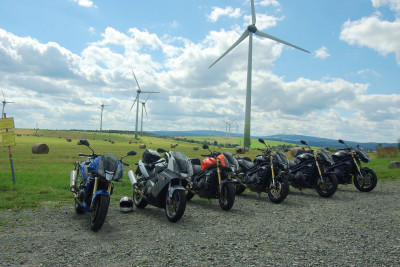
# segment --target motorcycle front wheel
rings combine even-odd
[[[173,193],[171,198],[168,197],[168,193],[167,191],[166,197],[165,212],[167,217],[169,221],[174,223],[175,222],[179,221],[182,217],[185,211],[186,205],[186,199],[185,192],[182,190],[175,190]]]
[[[231,209],[234,203],[235,199],[235,187],[233,183],[225,183],[223,184],[222,185],[221,191],[219,194],[219,202],[220,206],[222,209],[227,211]]]
[[[336,191],[338,187],[338,182],[336,176],[333,174],[328,174],[323,177],[323,182],[320,181],[319,177],[316,179],[318,179],[316,187],[316,190],[319,195],[323,197],[331,197]]]
[[[372,169],[365,168],[361,168],[361,170],[363,177],[362,176],[358,174],[354,176],[354,181],[353,181],[356,188],[360,191],[364,192],[368,192],[372,190],[376,187],[377,183],[377,177],[375,173]]]
[[[105,221],[110,201],[110,197],[105,195],[98,195],[98,196],[94,204],[94,208],[91,212],[91,216],[90,227],[93,231],[98,231],[102,226]]]
[[[289,183],[286,177],[282,177],[284,178],[276,179],[275,182],[275,187],[273,184],[271,179],[268,192],[268,196],[271,202],[279,204],[280,203],[286,198],[289,193]]]

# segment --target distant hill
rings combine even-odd
[[[252,136],[252,138],[262,138],[266,140],[280,141],[288,143],[300,145],[300,140],[304,140],[311,146],[324,147],[343,148],[344,146],[337,141],[339,140],[333,139],[321,138],[317,137],[302,135],[287,135],[277,134],[279,135],[263,136]],[[155,131],[151,132],[152,134],[168,136],[226,136],[226,133],[221,131],[197,130],[193,130],[191,131]],[[358,144],[366,150],[376,150],[379,145],[382,145],[382,147],[393,146],[397,147],[397,143],[391,143],[363,142],[350,141],[344,140],[346,144],[350,147],[354,147]],[[243,137],[243,134],[237,134],[231,133],[230,136],[235,137]]]

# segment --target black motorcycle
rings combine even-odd
[[[266,146],[264,149],[259,149],[264,153],[261,155],[257,155],[252,163],[251,158],[238,156],[236,158],[239,164],[240,169],[236,174],[237,183],[235,192],[238,196],[247,188],[254,192],[260,193],[263,192],[267,193],[270,200],[275,203],[281,203],[287,196],[289,192],[289,184],[287,176],[287,171],[289,167],[289,161],[283,152],[275,152],[271,154],[271,150],[266,145],[263,139],[258,140]]]
[[[354,149],[348,147],[343,140],[339,140],[340,143],[345,145],[346,148],[338,151],[332,154],[332,157],[335,163],[335,165],[329,168],[334,171],[335,174],[338,179],[338,184],[352,184],[352,179],[356,188],[360,191],[364,192],[368,192],[372,190],[376,187],[377,183],[377,177],[374,171],[370,168],[361,166],[361,161],[366,163],[370,162],[370,158],[367,154],[359,145]]]
[[[337,179],[333,171],[328,171],[329,167],[334,165],[334,162],[332,158],[326,150],[322,149],[315,153],[304,140],[300,140],[302,144],[307,146],[309,150],[302,149],[297,151],[294,161],[289,161],[289,181],[290,185],[298,189],[307,188],[315,188],[318,194],[323,197],[331,197],[336,192],[338,185]]]
[[[187,180],[170,170],[164,158],[161,157],[156,150],[146,149],[141,160],[139,160],[138,167],[136,171],[137,178],[132,172],[127,173],[133,187],[133,200],[136,207],[141,209],[150,204],[156,207],[165,209],[165,213],[169,221],[176,222],[180,220],[185,212],[186,204],[185,188],[187,184]],[[161,148],[160,152],[165,152]]]
[[[201,164],[199,159],[190,159],[191,164],[192,162],[193,174],[188,178],[189,182],[187,189],[186,199],[191,200],[196,193],[200,198],[219,199],[220,207],[224,210],[230,210],[234,204],[235,198],[234,173],[238,166],[237,162],[232,153],[228,152],[220,153],[209,150],[210,154],[200,156],[207,157]],[[209,149],[208,145],[203,145],[203,149]]]

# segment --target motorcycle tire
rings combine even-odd
[[[278,204],[282,202],[287,196],[289,193],[289,183],[286,177],[281,177],[283,178],[277,179],[275,181],[275,188],[273,187],[272,180],[271,178],[271,181],[268,192],[268,196],[271,202]]]
[[[361,173],[362,171],[363,178],[358,174],[354,176],[354,184],[357,189],[362,192],[368,192],[372,190],[376,187],[377,183],[377,177],[375,173],[372,169],[366,168],[361,168]]]
[[[182,217],[185,211],[186,205],[186,199],[185,192],[182,190],[175,190],[172,195],[172,196],[169,202],[168,199],[168,192],[166,195],[165,212],[167,217],[169,221],[174,223],[180,220]]]
[[[133,200],[134,204],[137,208],[141,209],[145,208],[148,204],[147,200],[143,198],[141,194],[137,193],[134,189],[133,196]]]
[[[338,187],[338,182],[336,176],[333,174],[329,174],[324,177],[325,182],[323,183],[320,182],[319,178],[317,178],[318,180],[316,186],[316,190],[319,195],[327,198],[332,196],[336,191]]]
[[[235,184],[235,193],[236,195],[240,195],[245,191],[246,187],[241,184]]]
[[[105,195],[99,195],[96,200],[94,204],[94,208],[92,212],[91,213],[90,227],[93,231],[97,231],[101,228],[105,221],[108,210],[108,209],[110,202],[110,197]]]
[[[220,206],[222,209],[227,211],[231,209],[234,203],[235,199],[235,187],[233,183],[224,183],[222,186],[221,191],[219,194],[219,202]]]
[[[190,191],[186,190],[186,197],[185,195],[186,199],[187,201],[188,199],[188,201],[192,199],[194,197],[194,193],[193,193]]]
[[[76,200],[77,199],[74,199],[75,201],[74,207],[77,214],[83,214],[85,212],[84,208],[80,205],[78,203]]]

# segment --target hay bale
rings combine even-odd
[[[400,161],[393,161],[389,163],[389,168],[400,168]]]
[[[32,153],[35,154],[48,154],[49,152],[49,148],[46,144],[42,143],[37,143],[32,146]]]
[[[170,148],[175,148],[177,146],[174,144],[169,145],[172,147]]]
[[[194,146],[193,149],[194,150],[196,151],[200,149],[199,148],[198,146]]]
[[[146,145],[144,144],[140,144],[139,147],[139,149],[146,149]]]
[[[72,142],[73,141],[69,138],[66,138],[67,143],[68,142]]]

